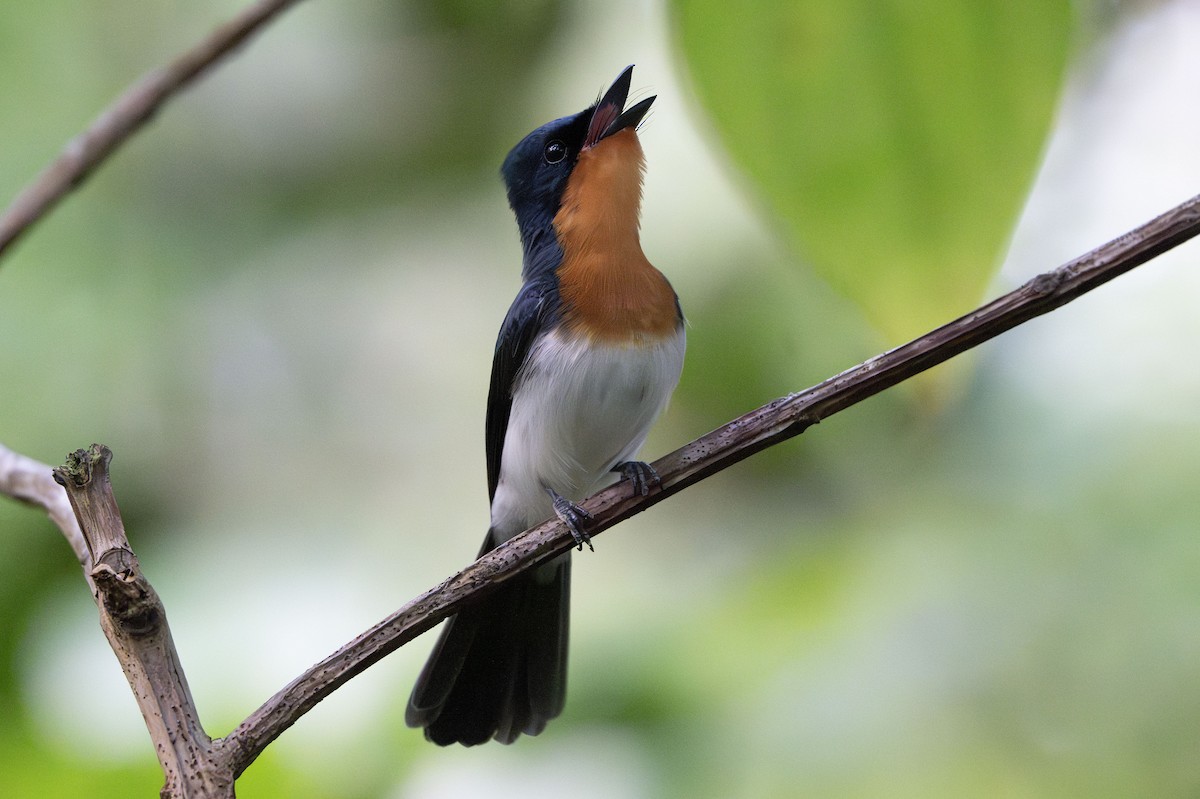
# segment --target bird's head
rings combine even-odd
[[[626,108],[633,66],[627,67],[598,101],[580,113],[549,122],[528,135],[510,151],[502,167],[509,202],[515,214],[528,257],[552,231],[559,240],[564,235],[564,226],[579,227],[595,217],[626,225],[631,214],[635,231],[640,201],[643,156],[635,131],[656,97],[650,97]]]

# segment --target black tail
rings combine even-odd
[[[527,574],[449,619],[416,683],[406,711],[406,723],[411,727],[424,727],[426,739],[443,747],[456,742],[468,746],[484,743],[492,738],[508,745],[522,734],[536,735],[562,711],[565,699],[569,610],[570,555]]]

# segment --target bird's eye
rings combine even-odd
[[[567,155],[567,147],[562,141],[554,140],[546,144],[544,151],[544,156],[547,163],[552,164],[556,164],[564,160]]]

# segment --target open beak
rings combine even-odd
[[[630,87],[633,65],[629,65],[618,77],[595,106],[583,146],[585,150],[594,146],[605,138],[627,128],[636,126],[645,116],[656,97],[652,96],[623,111]]]

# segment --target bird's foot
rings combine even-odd
[[[551,488],[545,488],[552,500],[553,508],[557,516],[568,528],[572,534],[578,549],[581,551],[585,542],[590,550],[594,551],[590,537],[583,528],[584,523],[593,519],[592,514],[581,507],[571,502]]]
[[[631,482],[636,495],[647,496],[651,487],[661,485],[661,479],[658,473],[649,463],[638,461],[628,461],[616,465],[611,471],[620,473],[623,477]]]

